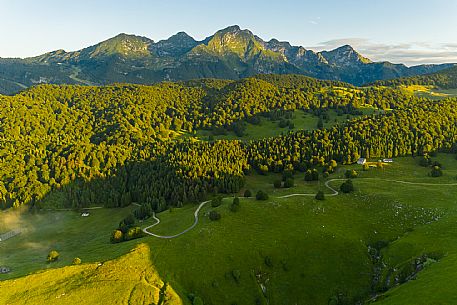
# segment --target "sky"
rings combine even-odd
[[[366,57],[376,61],[388,61],[410,65],[428,63],[457,62],[457,0],[311,0],[283,0],[279,1],[241,0],[220,1],[216,0],[109,0],[0,0],[0,57],[28,57],[59,49],[73,51],[92,45],[121,33],[141,35],[157,41],[165,39],[179,31],[184,31],[199,41],[220,29],[236,24],[266,40],[273,38],[315,50],[332,49],[348,43]]]

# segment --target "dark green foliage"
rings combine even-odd
[[[325,200],[325,196],[323,191],[321,190],[320,190],[316,193],[315,198],[317,200]]]
[[[274,266],[272,258],[270,256],[266,256],[264,259],[265,265],[271,268]]]
[[[438,166],[433,166],[431,171],[430,174],[431,177],[439,177],[443,175],[441,168]]]
[[[233,212],[237,212],[239,210],[240,206],[240,199],[237,197],[236,196],[233,200],[232,204],[230,206],[230,210]]]
[[[217,207],[221,205],[222,203],[222,198],[224,197],[217,196],[217,197],[211,200],[211,206],[213,207]]]
[[[232,270],[232,276],[236,283],[239,283],[241,277],[241,273],[240,270],[234,269],[236,270]]]
[[[452,89],[457,88],[457,67],[452,67],[430,74],[422,75],[403,78],[394,79],[385,81],[380,81],[376,82],[377,85],[388,86],[411,85],[425,85],[434,86],[445,89]]]
[[[251,197],[252,197],[252,193],[251,190],[247,189],[244,191],[244,197],[248,198]]]
[[[265,191],[261,190],[259,190],[256,194],[256,200],[268,200],[268,198],[269,198],[267,193]]]
[[[344,193],[349,193],[354,191],[354,187],[351,179],[349,179],[342,183],[341,187],[340,185],[340,190]]]
[[[275,180],[273,184],[274,188],[281,188],[282,185],[282,181],[280,180]]]
[[[214,211],[210,211],[209,215],[209,219],[212,221],[215,221],[220,220],[221,216],[221,214],[216,211],[212,210]]]
[[[319,175],[317,170],[315,169],[310,169],[305,172],[305,181],[315,181],[319,180]]]
[[[345,175],[345,177],[349,179],[349,178],[353,179],[351,178],[356,178],[358,175],[357,171],[352,169],[353,170],[346,170]]]
[[[292,178],[287,178],[284,182],[284,188],[290,188],[294,186],[294,179]]]

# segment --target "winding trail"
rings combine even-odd
[[[142,229],[143,232],[148,235],[163,239],[170,239],[178,237],[186,233],[194,228],[198,223],[199,219],[198,215],[200,211],[205,205],[212,200],[208,200],[200,203],[200,204],[194,213],[194,223],[183,231],[177,234],[173,235],[160,235],[149,232],[148,229],[152,228],[160,223],[160,219],[156,217],[155,212],[152,217],[157,222]],[[439,184],[420,182],[411,182],[407,181],[386,179],[378,178],[357,178],[357,180],[378,180],[397,183],[398,184],[416,185],[429,186],[457,186],[457,183],[439,183]],[[348,179],[337,178],[326,181],[324,185],[333,193],[324,195],[328,197],[333,197],[339,195],[338,190],[329,185],[331,182],[338,181],[344,181]],[[290,194],[276,197],[274,198],[281,199],[299,196],[315,196],[315,193],[294,193]],[[225,198],[231,198],[230,196]]]
[[[152,233],[151,233],[147,230],[161,223],[160,222],[160,218],[159,220],[155,215],[155,211],[153,214],[153,219],[157,222],[144,228],[142,231],[147,234],[158,238],[167,239],[172,239],[184,234],[194,228],[198,223],[199,218],[198,217],[199,212],[203,207],[206,203],[210,202],[210,200],[201,203],[200,204],[194,213],[194,223],[189,227],[183,231],[177,234],[168,236],[163,235],[159,235]]]

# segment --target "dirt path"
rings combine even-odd
[[[199,220],[198,215],[200,211],[210,200],[201,203],[200,204],[194,213],[194,223],[189,227],[183,231],[177,234],[168,236],[164,235],[160,235],[149,232],[148,229],[152,228],[160,223],[160,219],[156,217],[154,213],[152,217],[157,222],[141,230],[146,234],[159,238],[166,239],[170,239],[175,238],[184,234],[192,229],[197,225]],[[400,184],[414,185],[433,186],[457,186],[457,183],[442,183],[438,184],[421,182],[413,182],[398,180],[394,180],[378,178],[359,178],[356,180],[378,180],[397,183]],[[324,195],[330,197],[339,195],[339,191],[329,185],[331,182],[338,181],[344,181],[348,179],[337,178],[335,179],[331,179],[325,182],[325,187],[329,189],[333,193]],[[298,196],[315,196],[315,193],[294,193],[277,197],[274,197],[279,199],[288,198]]]

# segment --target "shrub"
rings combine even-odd
[[[268,200],[268,195],[265,191],[259,190],[256,195],[256,199],[259,200]]]
[[[222,197],[217,197],[211,200],[211,206],[213,207],[217,207],[221,205],[222,203]]]
[[[264,260],[266,266],[271,267],[273,267],[273,262],[271,258],[272,257],[266,256]]]
[[[218,212],[213,210],[214,211],[210,211],[209,216],[209,218],[211,221],[215,221],[220,220],[221,216],[219,212],[218,214]]]
[[[363,163],[362,169],[363,167],[363,171],[368,171],[369,169],[369,165],[365,163],[364,165]]]
[[[325,200],[325,196],[323,191],[321,190],[319,190],[315,196],[315,199],[318,200]]]
[[[72,265],[80,265],[81,263],[81,259],[77,257],[75,258],[74,258],[72,263],[74,264]]]
[[[111,238],[111,242],[113,243],[117,243],[121,241],[122,241],[123,237],[123,232],[120,230],[114,230],[112,233]]]
[[[340,190],[344,193],[349,193],[353,191],[354,191],[354,189],[353,184],[351,179],[347,179],[340,187]]]
[[[48,255],[47,257],[47,261],[49,262],[53,262],[57,261],[59,257],[59,253],[55,250],[51,250]]]
[[[356,178],[358,175],[357,171],[353,170],[346,170],[345,175],[346,178]]]
[[[240,270],[233,270],[232,272],[232,276],[235,281],[235,282],[239,283],[240,277],[241,277],[241,273]]]
[[[140,227],[136,226],[137,227],[132,227],[128,229],[126,234],[124,236],[124,240],[130,240],[138,238],[143,236],[143,233]]]
[[[196,296],[197,297],[194,297],[192,304],[193,305],[204,305],[204,303],[202,299],[200,297]]]
[[[439,177],[443,175],[441,168],[437,166],[434,166],[431,171],[430,174],[433,177]]]
[[[281,180],[275,180],[273,184],[274,188],[281,188],[282,184]]]
[[[284,183],[284,188],[289,188],[294,186],[294,179],[292,178],[287,178]]]
[[[239,210],[240,205],[240,201],[238,197],[235,197],[233,200],[232,204],[230,206],[230,210],[233,212],[235,212]]]
[[[244,197],[249,198],[247,197],[252,197],[252,193],[251,190],[247,189],[244,191]]]
[[[282,181],[284,181],[289,178],[293,178],[294,172],[293,174],[293,169],[291,170],[284,170],[282,174]]]
[[[317,170],[315,169],[310,169],[305,172],[305,181],[315,181],[319,180],[319,175]]]

